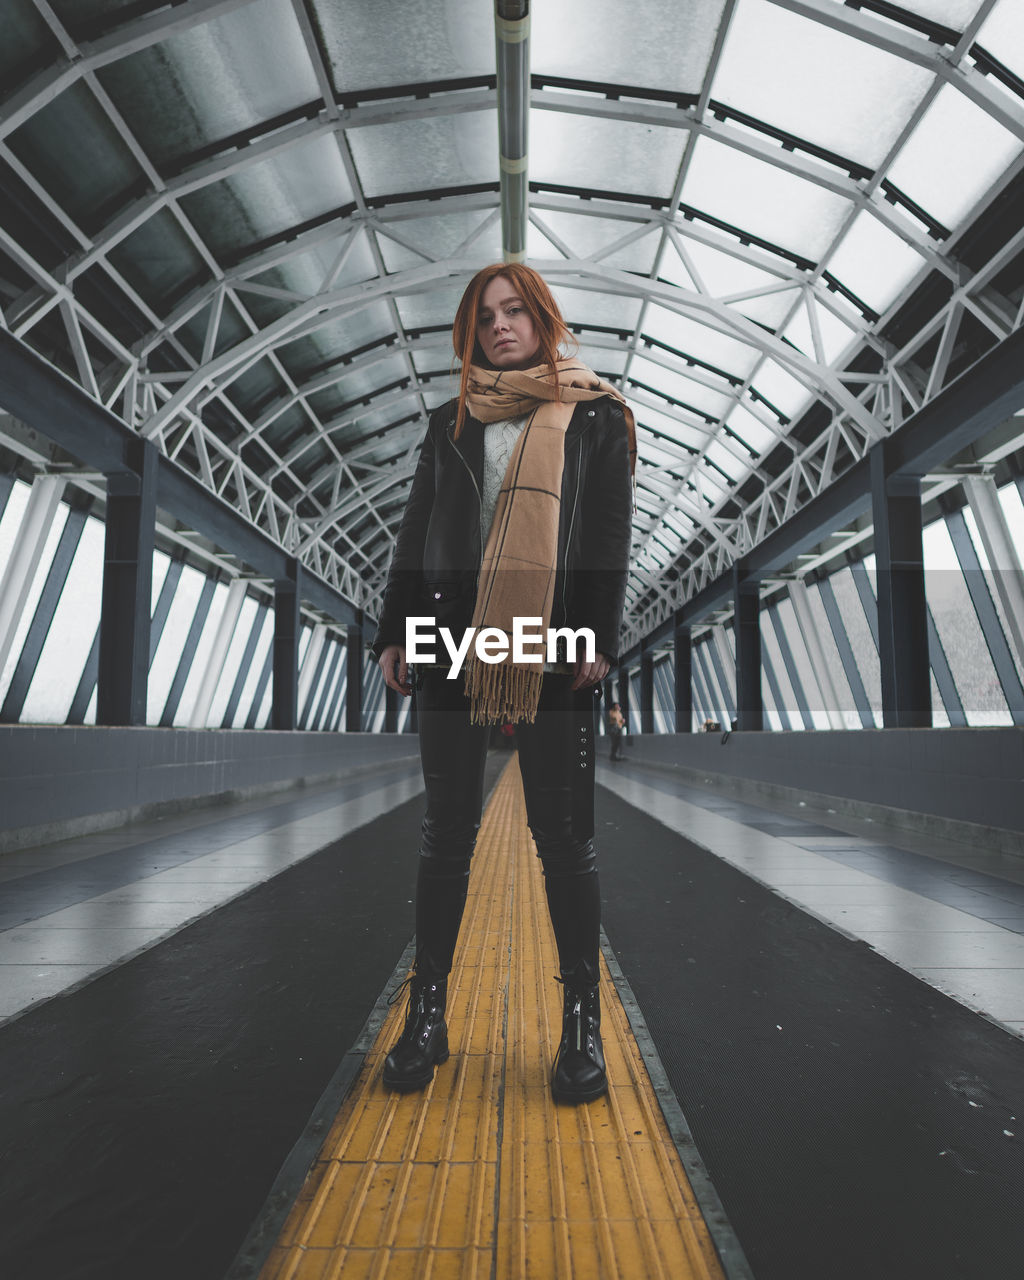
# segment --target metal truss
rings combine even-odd
[[[397,509],[411,477],[431,385],[413,357],[434,356],[439,374],[450,361],[447,334],[405,331],[398,301],[464,280],[478,267],[472,243],[500,217],[498,187],[368,201],[351,155],[350,131],[373,125],[496,108],[496,88],[435,85],[346,105],[337,101],[305,0],[290,0],[320,90],[317,101],[179,164],[171,178],[161,175],[95,75],[99,69],[148,45],[242,7],[251,0],[183,0],[88,44],[75,44],[45,0],[34,0],[65,56],[6,101],[0,127],[0,154],[71,237],[77,249],[51,271],[0,229],[0,247],[34,283],[5,307],[0,324],[27,341],[58,315],[80,385],[170,457],[193,468],[202,482],[362,609],[374,610],[393,542],[395,517],[381,515],[382,502]],[[557,256],[537,264],[555,284],[641,303],[639,323],[612,334],[578,326],[586,346],[626,355],[622,386],[639,411],[638,544],[628,590],[631,644],[787,520],[945,386],[965,317],[981,322],[995,343],[1021,326],[1023,309],[999,294],[992,282],[1024,245],[1023,231],[975,272],[956,257],[956,239],[886,185],[888,168],[943,85],[952,85],[1019,139],[1024,139],[1024,102],[994,85],[974,39],[995,0],[985,0],[968,29],[945,37],[824,0],[771,1],[932,71],[933,83],[876,171],[731,114],[711,100],[712,86],[737,5],[728,0],[701,90],[693,102],[669,104],[641,90],[580,93],[539,79],[530,95],[536,110],[679,129],[687,136],[672,193],[533,191],[529,218]],[[347,206],[307,227],[290,229],[226,267],[217,260],[181,206],[183,197],[323,136],[334,140],[352,198]],[[2,140],[75,82],[85,83],[148,180],[149,189],[93,234],[86,234]],[[815,263],[680,206],[684,185],[699,138],[739,151],[848,201],[848,212],[827,253]],[[878,336],[910,289],[880,318],[830,274],[829,258],[862,211],[876,219],[950,283],[952,297],[897,351]],[[113,266],[109,254],[158,213],[169,213],[207,268],[208,281],[159,316]],[[292,378],[280,349],[383,303],[394,332],[378,346],[336,360],[307,380]],[[742,343],[750,353],[744,369],[719,370],[651,338],[644,325],[655,306]],[[767,359],[784,368],[829,414],[829,424],[809,445],[790,438],[790,419],[772,410],[757,385]],[[151,328],[128,349],[81,301],[75,287],[92,271],[100,270]],[[716,249],[765,272],[772,282],[745,293],[713,297],[695,264],[694,245]],[[449,257],[432,257],[404,234],[404,224],[448,214],[478,214],[477,226]],[[315,395],[398,357],[405,376],[363,396],[330,418],[315,412]],[[632,370],[640,358],[677,377],[680,385],[722,394],[729,408],[716,419],[639,383]],[[622,232],[595,254],[583,255],[546,220],[553,212],[618,224]],[[242,376],[265,364],[279,393],[250,415],[233,392]],[[790,300],[775,332],[744,317],[742,303],[774,292]],[[657,239],[653,268],[644,276],[610,266],[616,254],[646,237]],[[280,275],[329,245],[334,256],[311,287],[283,287]],[[275,422],[300,413],[309,432],[280,453],[271,444]],[[739,406],[771,435],[760,451],[727,423]],[[358,439],[360,421],[368,414],[385,414],[388,462],[382,466],[378,441]],[[830,364],[821,329],[827,314],[848,329],[846,349]],[[381,243],[389,240],[419,256],[420,264],[388,274]],[[799,315],[806,320],[814,350],[805,354],[780,336]],[[376,276],[342,284],[353,254],[368,251]],[[257,324],[246,302],[271,297],[283,310],[270,324]],[[705,455],[714,444],[724,450],[735,484],[726,483]],[[781,445],[792,455],[780,474],[768,474],[761,459]],[[879,373],[854,373],[848,364],[865,349],[876,353]],[[736,516],[733,492],[753,479],[761,489]],[[672,462],[668,469],[643,462],[645,438]],[[678,438],[644,424],[646,409],[678,428]],[[246,461],[245,447],[257,443],[268,463],[261,471]],[[247,335],[223,349],[228,317]],[[314,448],[328,459],[310,476],[303,463]],[[199,324],[205,335],[197,355],[185,330]],[[701,442],[696,454],[683,441],[695,432]],[[682,269],[691,286],[668,283]],[[299,504],[281,493],[302,492]]]

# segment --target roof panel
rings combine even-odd
[[[701,284],[712,297],[725,298],[738,294],[776,285],[780,277],[741,258],[686,237],[682,242],[682,247],[697,277],[696,281],[674,247],[666,251],[659,273],[660,277],[691,290]]]
[[[672,192],[688,134],[683,130],[584,115],[531,111],[530,176],[535,181],[647,196],[667,196]]]
[[[764,0],[740,0],[730,27],[712,89],[713,98],[825,148],[873,167],[881,163],[899,136],[934,77],[931,71]]]
[[[900,8],[962,31],[980,7],[981,0],[900,0]]]
[[[404,218],[400,216],[401,206],[394,206],[394,216],[383,215],[378,222],[387,234],[392,234],[436,260],[465,253],[489,263],[501,259],[501,239],[500,222],[492,210],[453,211],[442,214]]]
[[[633,223],[555,210],[542,210],[534,213],[531,218],[540,228],[549,230],[573,257],[597,258],[609,266],[646,273],[652,270],[660,239],[660,227],[639,220]],[[531,225],[531,234],[538,245],[535,257],[551,254],[553,242]],[[648,233],[611,254],[605,252],[614,245],[637,230],[649,226]],[[532,240],[529,251],[534,255]]]
[[[217,254],[232,259],[252,245],[350,203],[354,197],[334,139],[328,136],[313,137],[269,158],[181,197],[181,204],[211,249]]]
[[[999,0],[994,9],[979,31],[977,42],[1019,76],[1024,77],[1024,7],[1016,0]]]
[[[484,4],[467,4],[462,0],[433,0],[429,5],[420,0],[389,0],[385,5],[376,0],[347,0],[344,4],[315,0],[314,8],[317,25],[328,59],[336,90],[344,93],[372,87],[383,87],[494,73],[494,32],[492,7]]]
[[[883,313],[906,286],[924,268],[924,258],[886,227],[868,210],[860,212],[828,261],[828,270],[869,306]]]
[[[645,334],[667,344],[675,350],[709,363],[741,378],[750,372],[759,354],[757,348],[713,329],[691,318],[679,315],[661,306],[650,306],[645,315],[643,329]]]
[[[137,162],[86,84],[75,83],[29,119],[8,139],[11,149],[48,192],[77,222],[88,230],[94,232],[110,212],[121,207],[145,177]]]
[[[286,0],[253,0],[234,12],[192,28],[99,70],[100,81],[157,164],[192,153],[210,143],[254,128],[261,123],[320,99],[318,87],[292,7]]]
[[[818,260],[834,238],[845,219],[852,214],[852,203],[843,197],[759,159],[703,136],[698,140],[682,194],[684,203],[812,260]]]
[[[54,60],[60,53],[60,48],[46,24],[29,0],[5,0],[3,20],[3,39],[0,43],[0,82],[3,86],[5,97],[36,70]]]
[[[892,181],[927,211],[952,229],[1003,173],[1007,166],[1021,153],[1021,142],[951,85],[944,85],[889,170]]]
[[[496,181],[494,159],[497,142],[497,113],[493,110],[367,126],[349,132],[349,141],[363,189],[368,198],[407,192],[492,182]]]
[[[699,4],[672,4],[668,10],[660,0],[631,0],[627,14],[619,0],[563,0],[557,5],[538,4],[531,7],[532,64],[534,72],[604,82],[645,86],[682,93],[699,92],[724,8],[724,0],[704,0]]]
[[[552,291],[568,324],[592,324],[631,329],[635,326],[639,318],[641,304],[639,299],[552,283]]]

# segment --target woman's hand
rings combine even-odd
[[[597,652],[595,662],[588,662],[583,658],[578,658],[575,665],[575,678],[571,687],[573,691],[594,686],[604,679],[610,668],[610,660],[603,654]]]
[[[382,652],[379,659],[379,665],[387,686],[407,697],[412,694],[412,687],[407,678],[406,648],[402,645],[393,644],[386,647]]]

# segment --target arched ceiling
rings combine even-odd
[[[494,10],[489,0],[11,0],[1,0],[0,309],[3,323],[362,608],[375,609],[428,411],[453,393],[450,317],[469,275],[503,255]],[[1024,5],[1011,0],[640,0],[547,0],[531,5],[527,257],[553,284],[589,364],[622,386],[637,410],[640,456],[628,609],[637,636],[780,525],[982,353],[1021,325],[1024,272]]]

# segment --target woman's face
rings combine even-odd
[[[481,297],[477,320],[476,338],[488,362],[499,369],[527,369],[537,362],[539,343],[533,320],[509,279],[498,275],[487,284]]]

